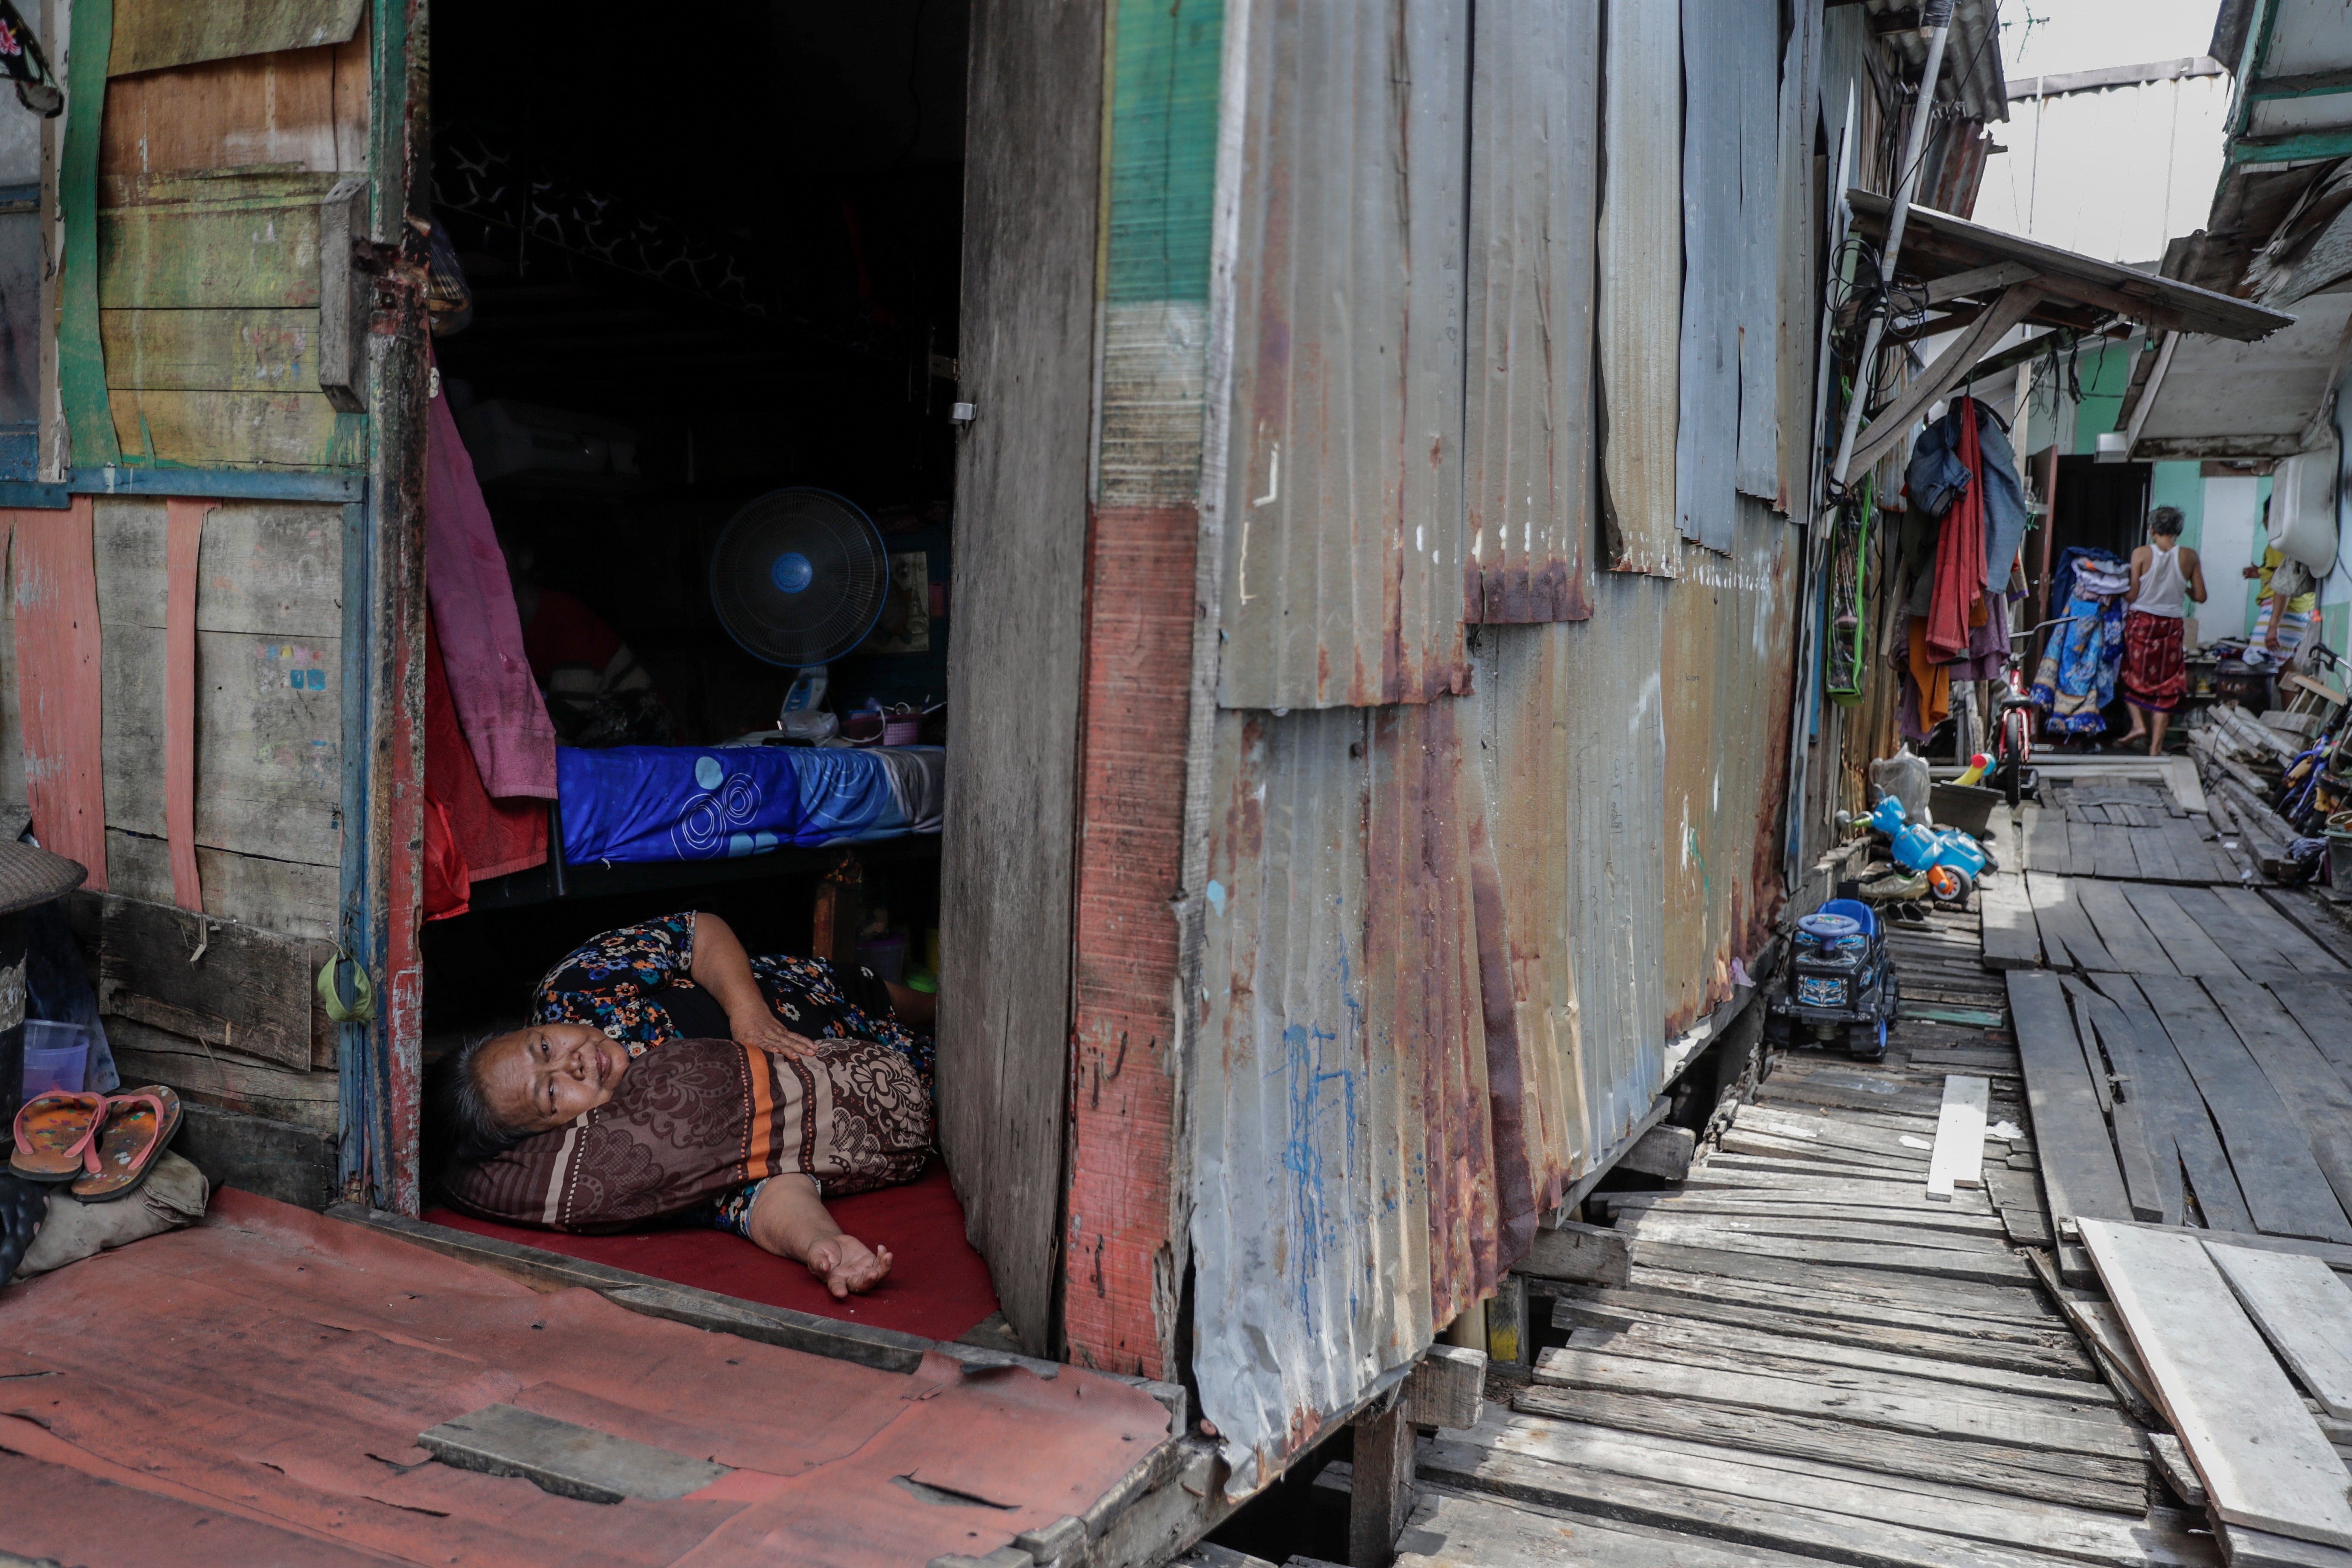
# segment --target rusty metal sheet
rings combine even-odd
[[[1743,253],[1739,297],[1739,425],[1734,479],[1740,492],[1771,501],[1778,498],[1779,409],[1778,405],[1779,219],[1780,189],[1778,132],[1780,86],[1779,0],[1738,0],[1733,53],[1739,83],[1740,231]]]
[[[1740,423],[1740,358],[1745,250],[1741,194],[1740,62],[1736,55],[1744,9],[1752,0],[1681,0],[1682,71],[1687,99],[1682,141],[1682,277],[1675,468],[1676,521],[1681,536],[1721,553],[1731,548],[1735,465]]]
[[[1595,580],[1594,616],[1583,623],[1480,630],[1481,758],[1500,883],[1510,1014],[1522,1086],[1519,1138],[1535,1208],[1546,1209],[1647,1110],[1663,1079],[1666,1011],[1662,989],[1664,733],[1660,655],[1669,585],[1635,576],[1603,574]],[[1507,1237],[1516,1194],[1505,1194]]]
[[[1244,12],[1239,137],[1237,248],[1220,703],[1228,708],[1300,708],[1422,700],[1463,689],[1462,317],[1469,0],[1265,0]]]
[[[1666,607],[1664,653],[1665,1034],[1681,1034],[1731,996],[1730,963],[1753,957],[1768,940],[1781,889],[1775,836],[1789,750],[1796,614],[1791,589],[1803,541],[1760,501],[1744,495],[1737,500],[1735,545],[1728,559],[1692,549]]]
[[[1412,1087],[1423,1133],[1429,1233],[1431,1323],[1442,1326],[1493,1289],[1500,1275],[1496,1227],[1497,1172],[1484,1011],[1474,857],[1484,837],[1484,803],[1475,775],[1465,767],[1460,699],[1379,709],[1372,717],[1372,777],[1368,853],[1367,1013],[1374,1060],[1393,1062]]]
[[[1471,100],[1470,226],[1464,496],[1469,620],[1501,623],[1581,619],[1590,614],[1593,254],[1599,142],[1600,10],[1584,0],[1481,0]]]
[[[1401,1374],[1431,1338],[1425,1148],[1417,1106],[1422,1079],[1374,1040],[1367,968],[1367,821],[1371,806],[1370,716],[1351,709],[1223,713],[1217,714],[1213,816],[1201,963],[1202,996],[1193,1063],[1195,1316],[1193,1362],[1203,1415],[1220,1433],[1235,1497],[1260,1488],[1333,1415]]]
[[[1612,569],[1671,577],[1680,566],[1675,491],[1682,222],[1682,66],[1678,7],[1651,0],[1607,0],[1602,77],[1603,174],[1599,213],[1598,350],[1603,552]]]

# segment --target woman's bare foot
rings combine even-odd
[[[874,1289],[888,1274],[894,1260],[887,1247],[868,1248],[857,1239],[843,1232],[817,1243],[809,1249],[805,1261],[811,1272],[822,1281],[836,1300]]]

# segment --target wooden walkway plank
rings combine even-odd
[[[2329,1545],[2352,1548],[2352,1500],[2347,1500],[2345,1466],[2300,1401],[2200,1242],[2191,1237],[2091,1221],[2081,1227],[2093,1260],[2205,1486],[2216,1515],[2227,1521]]]
[[[1419,1460],[1431,1477],[1452,1487],[1573,1511],[1588,1511],[1626,1525],[1672,1526],[1693,1536],[1699,1549],[1727,1545],[1765,1553],[1813,1547],[1812,1560],[1861,1561],[1878,1568],[2052,1568],[2058,1559],[1726,1490],[1703,1489],[1644,1477],[1633,1463],[1599,1471],[1510,1450],[1437,1440],[1425,1447]],[[1483,1562],[1449,1553],[1440,1561],[1464,1568]]]
[[[1719,1146],[1727,1152],[1755,1157],[1771,1157],[1787,1163],[1794,1168],[1818,1168],[1864,1173],[1909,1173],[1916,1163],[1900,1157],[1855,1149],[1826,1146],[1817,1140],[1773,1134],[1736,1124],[1723,1133]]]
[[[1469,1435],[1470,1445],[1574,1468],[1688,1486],[1712,1493],[1791,1504],[1852,1519],[1864,1519],[2105,1563],[2168,1563],[2201,1568],[2210,1562],[2210,1547],[2189,1535],[2177,1513],[2138,1522],[1990,1494],[1935,1477],[1890,1478],[1863,1467],[1622,1432],[1577,1422],[1552,1422],[1513,1415]]]
[[[2352,1031],[2341,1026],[2344,1020],[2352,1016],[2352,974],[2343,977],[2273,975],[2263,983],[2347,1081],[2352,1083]]]
[[[1555,1298],[1555,1322],[1561,1327],[1630,1322],[1650,1316],[1772,1334],[1782,1339],[1822,1339],[1835,1344],[1937,1357],[1946,1362],[2071,1379],[2096,1379],[2097,1373],[2063,1323],[2053,1321],[2033,1326],[1989,1331],[1980,1320],[1873,1309],[1874,1320],[1857,1319],[1833,1300],[1827,1310],[1812,1310],[1813,1303],[1760,1292],[1722,1300],[1655,1289],[1577,1286]],[[1717,1287],[1737,1282],[1706,1280]]]
[[[1978,885],[1983,917],[1981,931],[1981,963],[1986,969],[2034,968],[2042,963],[2042,945],[2021,871],[2003,871],[1991,874]]]
[[[2142,884],[2126,889],[2126,898],[2147,930],[2162,946],[2170,965],[2181,974],[2238,976],[2242,973],[2195,917],[2190,916],[2173,890]]]
[[[2137,1096],[2167,1215],[2186,1213],[2183,1178],[2207,1226],[2219,1230],[2251,1233],[2255,1227],[2209,1110],[2168,1037],[2128,976],[2105,976],[2107,998],[2116,1009],[2114,1020],[2102,1016],[2101,1034],[2110,1056],[2132,1060],[2130,1091]]]
[[[2158,808],[2153,815],[2131,825],[2131,840],[2143,881],[2175,882],[2185,879],[2173,849],[2168,827],[2170,819]],[[2203,868],[2200,856],[2198,870]]]
[[[2135,973],[2171,974],[2179,973],[2158,941],[2134,910],[2123,888],[2105,880],[2085,882],[2075,882],[2076,897],[2118,970]]]
[[[2352,939],[2315,907],[2310,893],[2294,889],[2268,888],[2256,890],[2280,914],[2347,969],[2352,969]]]
[[[1628,1358],[1571,1348],[1554,1348],[1542,1352],[1534,1376],[1541,1384],[1692,1401],[1711,1405],[1832,1419],[1921,1436],[1945,1437],[2064,1455],[2094,1455],[2128,1462],[2146,1456],[2145,1435],[2126,1418],[2110,1410],[2054,1413],[2017,1401],[1998,1405],[1958,1397],[1830,1387],[1768,1375]]]
[[[2122,824],[2112,822],[2093,826],[2094,842],[2097,878],[2103,880],[2136,880],[2141,876],[2134,847],[2134,835]]]
[[[1819,1558],[1793,1556],[1746,1544],[1720,1544],[1676,1531],[1650,1530],[1528,1503],[1515,1490],[1507,1502],[1488,1487],[1477,1497],[1438,1485],[1416,1486],[1421,1503],[1397,1544],[1394,1568],[1815,1568]],[[1234,1553],[1234,1566],[1260,1562]],[[1328,1473],[1336,1476],[1349,1467],[1336,1461]]]
[[[2335,1417],[2352,1420],[2352,1289],[2325,1263],[2311,1257],[2257,1251],[2214,1240],[2206,1248],[2251,1319],[2305,1389]]]
[[[2088,1453],[2055,1453],[1990,1443],[1955,1441],[1849,1424],[1839,1419],[1538,1384],[1521,1390],[1511,1402],[1514,1412],[1672,1438],[1732,1447],[1753,1455],[1771,1455],[1879,1472],[1903,1479],[1922,1476],[1984,1490],[2139,1518],[2147,1507],[2147,1465]]]
[[[1880,1224],[1850,1219],[1652,1210],[1621,1211],[1616,1226],[1631,1237],[1704,1247],[1734,1245],[1716,1237],[1737,1237],[1751,1240],[1782,1239],[1848,1244],[1866,1250],[1853,1252],[1854,1261],[1867,1262],[1883,1247],[1927,1248],[1978,1254],[1993,1253],[2006,1261],[2011,1255],[1996,1225],[1992,1235],[1938,1230],[1909,1225],[1904,1216],[1880,1213]]]
[[[2231,1171],[2258,1229],[2275,1234],[2352,1243],[2352,1227],[2311,1150],[2267,1076],[2194,979],[2142,973],[2135,980],[2191,1075],[2219,1129]]]
[[[1885,1523],[2102,1563],[2175,1563],[2179,1568],[2202,1568],[2211,1561],[2210,1545],[2192,1539],[2175,1519],[2143,1523],[1996,1495],[1930,1477],[1895,1479],[1862,1467],[1622,1432],[1578,1422],[1556,1422],[1515,1415],[1465,1435],[1465,1445],[1594,1474],[1693,1488],[1699,1492],[1801,1507],[1834,1519]]]
[[[1640,1266],[1799,1286],[1818,1290],[1881,1296],[1946,1312],[1959,1310],[2019,1319],[2037,1315],[2027,1267],[2012,1258],[2013,1271],[1941,1251],[1874,1248],[1869,1253],[1790,1241],[1749,1246],[1728,1239],[1704,1247],[1682,1241],[1637,1241],[1633,1245],[1637,1283]]]
[[[2056,1323],[2031,1291],[1990,1289],[1954,1282],[1922,1281],[1869,1270],[1790,1266],[1774,1269],[1772,1259],[1661,1243],[1636,1245],[1630,1289],[1727,1302],[1750,1303],[1781,1310],[1815,1310],[1826,1317],[1938,1328],[2043,1344]]]
[[[1831,1200],[1775,1203],[1770,1189],[1753,1194],[1699,1192],[1620,1193],[1599,1194],[1621,1219],[1629,1214],[1698,1215],[1788,1220],[1820,1220],[1912,1226],[1923,1235],[1948,1233],[1998,1238],[2002,1231],[1998,1218],[1986,1212],[1959,1210],[1938,1204],[1934,1209],[1909,1205],[1882,1206],[1843,1194]]]
[[[1949,1201],[1957,1187],[1980,1187],[1990,1090],[1989,1081],[1981,1077],[1948,1075],[1944,1081],[1944,1102],[1931,1155],[1926,1190],[1930,1197]]]
[[[2011,1015],[2025,1068],[2027,1094],[2037,1155],[2053,1218],[2060,1221],[2083,1216],[2128,1219],[2133,1215],[2116,1154],[2089,1082],[2084,1059],[2058,977],[2044,972],[2012,971],[2007,976]]]
[[[2084,1384],[2042,1379],[2049,1386],[2028,1392],[1991,1379],[1979,1368],[1977,1378],[1934,1377],[1918,1369],[1939,1364],[1915,1357],[1837,1354],[1837,1349],[1822,1342],[1797,1342],[1813,1354],[1791,1354],[1742,1338],[1737,1344],[1712,1325],[1686,1325],[1679,1331],[1659,1331],[1640,1324],[1628,1327],[1586,1325],[1572,1331],[1566,1348],[1701,1369],[1788,1379],[1811,1387],[1871,1392],[1893,1396],[1946,1398],[2029,1411],[2040,1401],[2072,1418],[2095,1412],[2111,1415],[2118,1431],[2131,1427],[2112,1392],[2100,1385],[2095,1397],[2084,1397]]]
[[[2276,1092],[2284,1108],[2300,1131],[2342,1207],[2352,1215],[2352,1088],[2272,993],[2251,980],[2208,975],[2201,983]]]
[[[2240,887],[2210,889],[2207,895],[2223,913],[2214,930],[2239,932],[2252,939],[2252,947],[2299,972],[2312,974],[2352,977],[2352,970],[2298,925],[2279,911],[2260,890]]]
[[[2076,896],[2076,889],[2084,883],[2081,878],[2061,878],[2030,873],[2025,879],[2046,959],[2051,967],[2106,971],[2119,967],[2100,940]]]
[[[2165,837],[2181,882],[2200,885],[2220,881],[2234,883],[2237,870],[2215,844],[2204,837],[2210,826],[2210,819],[2201,816],[2169,817],[2156,829]]]
[[[1772,1363],[1800,1363],[1846,1367],[1972,1387],[2015,1396],[2053,1399],[2071,1405],[2114,1405],[2117,1397],[2100,1382],[1954,1361],[1942,1357],[1943,1339],[1914,1332],[1900,1339],[1901,1349],[1890,1350],[1846,1338],[1789,1335],[1742,1324],[1729,1324],[1573,1300],[1555,1302],[1553,1326],[1572,1333],[1581,1330],[1613,1330],[1628,1342],[1637,1341],[1701,1352],[1754,1355]]]
[[[2031,1283],[2031,1270],[2006,1247],[1976,1247],[1958,1242],[1937,1245],[1896,1245],[1850,1235],[1832,1240],[1732,1230],[1663,1216],[1633,1220],[1625,1227],[1640,1247],[1660,1246],[1759,1257],[1788,1262],[1983,1284],[2025,1286]]]
[[[2021,858],[2021,870],[2063,876],[2072,869],[2068,848],[2066,826],[2063,811],[2044,808],[2030,803],[2021,807],[2023,852]]]

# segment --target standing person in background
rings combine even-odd
[[[2267,662],[2302,669],[2317,607],[2317,593],[2314,574],[2299,562],[2287,558],[2275,547],[2266,548],[2261,564],[2244,567],[2242,576],[2259,580],[2256,642]]]
[[[2200,560],[2194,550],[2179,544],[2183,515],[2178,508],[2164,506],[2149,514],[2150,542],[2136,549],[2130,561],[2129,606],[2124,628],[2125,650],[2119,682],[2132,710],[2133,727],[2121,740],[2126,743],[2149,736],[2148,754],[2160,755],[2170,714],[2187,690],[2183,622],[2188,603],[2204,604],[2207,595]]]

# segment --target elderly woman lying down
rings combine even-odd
[[[568,955],[539,984],[530,1026],[470,1043],[444,1066],[440,1096],[457,1150],[443,1184],[453,1206],[499,1222],[569,1231],[606,1233],[678,1217],[730,1231],[779,1256],[803,1262],[836,1298],[871,1289],[889,1272],[891,1253],[841,1232],[821,1200],[913,1179],[925,1167],[931,1139],[930,1045],[908,1026],[929,1026],[930,998],[816,960],[751,955],[718,916],[688,912],[606,932]]]

